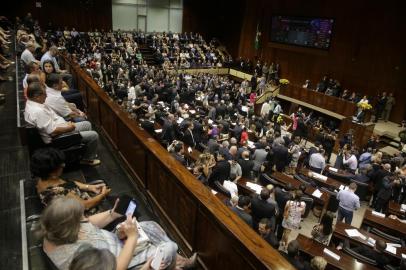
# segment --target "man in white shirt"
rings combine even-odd
[[[52,73],[47,76],[46,83],[47,87],[46,88],[46,92],[47,98],[46,96],[45,104],[60,116],[67,120],[71,120],[74,122],[78,122],[85,121],[86,115],[81,111],[77,109],[73,103],[68,103],[62,95],[61,93],[62,89],[62,79],[60,75],[55,73]]]
[[[29,42],[30,43],[27,43],[25,47],[26,49],[22,52],[21,57],[21,59],[25,64],[26,65],[30,64],[31,62],[35,62],[38,64],[41,62],[37,60],[36,60],[33,54],[35,51],[35,46],[33,43]]]
[[[46,93],[43,85],[38,82],[34,82],[29,85],[27,91],[27,100],[24,114],[25,120],[27,123],[37,128],[45,144],[50,144],[52,141],[52,137],[75,131],[79,132],[82,137],[82,142],[87,146],[81,163],[92,166],[100,164],[100,160],[96,159],[97,155],[96,153],[98,141],[98,134],[94,131],[92,131],[90,122],[86,121],[78,123],[67,122],[61,117],[57,115],[54,111],[44,104],[46,99]]]
[[[314,153],[310,156],[309,162],[310,170],[311,170],[317,173],[321,173],[325,166],[326,165],[325,160],[324,153],[325,153],[324,149],[320,149],[318,152]]]
[[[351,152],[353,151],[347,151],[344,156],[343,159],[343,164],[347,166],[347,167],[350,172],[355,174],[355,172],[358,166],[358,162],[356,156]]]
[[[262,113],[260,113],[262,117],[267,117],[267,114],[268,116],[270,109],[271,111],[271,107],[268,101],[267,101],[262,105],[261,112]]]

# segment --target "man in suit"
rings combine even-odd
[[[210,186],[214,187],[214,182],[218,181],[222,186],[224,181],[225,180],[229,179],[230,175],[230,164],[220,153],[216,152],[215,154],[216,164],[213,168],[212,172],[208,180]]]
[[[272,232],[271,224],[272,226],[270,219],[264,218],[262,219],[261,219],[258,225],[258,232],[260,236],[270,244],[273,248],[278,249],[279,247],[279,242],[276,237],[273,231]]]
[[[252,157],[254,164],[253,170],[257,175],[260,171],[261,167],[261,165],[266,161],[269,149],[269,147],[265,149],[262,148],[258,149],[256,149]]]
[[[260,195],[253,198],[251,202],[252,215],[253,219],[254,228],[257,228],[259,221],[263,218],[268,218],[271,220],[273,229],[275,226],[275,213],[276,213],[274,205],[267,202],[270,196],[270,192],[268,189],[264,188],[261,191]]]
[[[193,122],[188,122],[186,126],[187,126],[186,130],[185,130],[183,138],[183,142],[188,146],[192,147],[193,149],[196,145],[196,142],[194,138],[193,132],[194,126]]]
[[[287,147],[284,146],[284,145],[277,143],[276,145],[272,147],[273,157],[273,164],[275,164],[277,172],[283,172],[286,165],[287,166],[289,163],[289,155]]]
[[[142,120],[141,123],[141,127],[149,133],[149,134],[154,135],[155,133],[154,120],[152,118],[152,114],[146,113],[145,116],[146,119]]]
[[[173,141],[175,138],[175,129],[174,127],[175,117],[173,114],[169,114],[164,120],[164,122],[162,130],[161,140],[169,143]]]
[[[376,261],[378,268],[383,269],[386,265],[390,263],[390,259],[388,257],[384,252],[387,246],[387,244],[382,240],[380,239],[376,241],[375,246],[373,250],[371,248],[363,246],[357,247],[352,250],[368,258]]]
[[[253,169],[254,165],[254,161],[250,160],[249,157],[249,151],[247,150],[245,151],[243,151],[241,155],[241,159],[238,160],[239,165],[241,166],[242,172],[242,177],[247,178],[251,178],[251,172]]]
[[[252,222],[252,218],[250,214],[248,214],[248,210],[250,206],[251,201],[250,197],[241,195],[238,199],[238,201],[237,205],[231,208],[233,212],[234,212],[242,219],[243,219],[251,228],[253,224]]]
[[[376,170],[372,170],[368,176],[370,177],[370,181],[374,184],[373,201],[373,207],[375,207],[376,202],[378,193],[382,187],[383,183],[383,179],[388,175],[390,174],[391,165],[387,163],[380,167]]]
[[[179,142],[177,142],[174,147],[173,149],[172,156],[181,163],[185,166],[187,165],[186,159],[184,157],[184,147],[183,143]]]
[[[377,198],[375,204],[375,211],[380,212],[385,211],[387,208],[388,203],[392,196],[393,188],[394,185],[399,185],[400,183],[399,179],[398,179],[393,175],[389,175],[385,176],[382,182],[382,185],[377,194]]]

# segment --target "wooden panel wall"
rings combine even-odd
[[[200,32],[207,41],[214,37],[218,38],[226,47],[229,53],[233,55],[237,53],[242,21],[244,13],[245,0],[224,0],[220,1],[216,0],[207,0],[203,1],[189,0],[184,0],[182,32]]]
[[[147,195],[161,221],[161,225],[167,230],[186,254],[199,252],[199,262],[203,269],[229,269],[238,270],[254,269],[293,270],[292,266],[274,249],[217,198],[184,167],[178,162],[154,139],[144,130],[140,128],[135,120],[129,118],[128,114],[121,110],[120,106],[113,102],[103,90],[76,64],[65,58],[71,72],[78,81],[79,91],[86,91],[88,111],[94,124],[100,127],[116,148],[133,175],[134,184]]]
[[[265,61],[271,61],[280,63],[282,77],[289,79],[292,83],[302,85],[305,79],[310,79],[315,85],[325,73],[339,80],[344,88],[374,96],[380,91],[394,92],[397,99],[397,103],[392,114],[391,120],[398,122],[405,118],[405,111],[406,99],[403,98],[403,94],[406,90],[406,40],[404,35],[406,28],[401,0],[395,0],[387,2],[362,0],[358,1],[332,1],[312,0],[306,1],[294,0],[290,1],[278,0],[273,1],[261,0],[247,0],[240,38],[238,55],[251,58],[257,57]],[[268,41],[272,14],[299,16],[329,17],[335,20],[330,51],[315,50],[284,45],[272,46]],[[256,52],[253,45],[257,23],[259,23],[263,34],[261,43],[262,47]]]
[[[83,31],[88,31],[94,28],[108,30],[112,28],[112,4],[111,0],[71,0],[67,1],[53,0],[15,0],[13,1],[7,1],[7,5],[2,5],[2,15],[13,18],[16,16],[23,17],[29,12],[31,12],[34,19],[38,19],[41,26],[47,26],[50,21],[56,27],[61,27],[68,26],[69,28],[74,27],[78,30]],[[37,2],[41,3],[41,8],[35,6]]]

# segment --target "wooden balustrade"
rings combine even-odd
[[[312,109],[318,110],[317,108],[332,112],[341,116],[341,118],[350,117],[354,115],[356,111],[356,104],[333,96],[329,96],[322,93],[311,90],[305,89],[296,85],[290,84],[285,87],[281,88],[280,95],[288,97],[311,105],[317,107]]]
[[[162,221],[161,225],[167,230],[185,253],[189,255],[193,252],[198,252],[200,266],[204,269],[230,269],[237,270],[260,269],[289,270],[294,268],[274,249],[227,207],[203,185],[184,167],[177,161],[149,134],[139,127],[138,123],[134,120],[99,87],[96,82],[71,59],[64,56],[66,67],[73,76],[83,97],[90,120],[101,129],[128,167],[133,176],[134,184],[144,190]]]

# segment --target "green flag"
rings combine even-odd
[[[259,24],[257,24],[257,26],[255,38],[255,42],[254,44],[255,50],[258,50],[260,46],[260,40],[261,32],[259,30]]]

